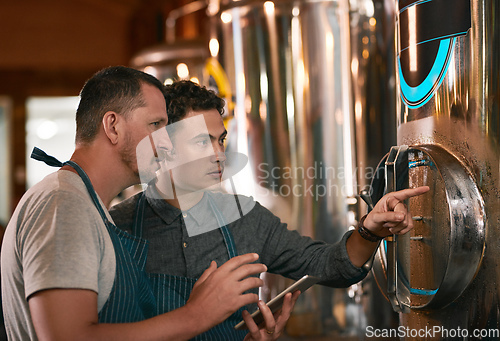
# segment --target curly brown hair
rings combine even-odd
[[[224,110],[224,100],[218,96],[215,92],[188,80],[180,80],[164,87],[164,91],[163,91],[166,103],[168,118],[168,124],[174,123],[182,120],[189,111],[195,111],[215,109],[223,116]]]

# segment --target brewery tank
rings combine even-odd
[[[397,8],[396,27],[396,55],[398,102],[396,111],[398,123],[397,144],[379,165],[386,173],[372,183],[374,201],[386,191],[404,187],[429,186],[431,191],[420,198],[413,198],[408,202],[413,218],[415,227],[408,236],[389,238],[381,244],[374,270],[378,285],[399,314],[400,338],[410,340],[499,340],[499,243],[500,199],[499,195],[500,73],[500,4],[495,0],[419,1],[396,1]]]
[[[234,117],[228,121],[228,149],[249,155],[249,166],[234,177],[235,184],[246,184],[244,194],[251,195],[277,215],[291,228],[311,237],[334,243],[350,228],[354,227],[366,208],[356,194],[367,184],[379,159],[395,141],[395,110],[396,100],[394,64],[394,5],[385,1],[309,0],[287,1],[221,1],[210,1],[208,11],[211,17],[210,40],[218,42],[217,58],[227,76],[232,94],[230,106]],[[372,301],[380,295],[370,276],[367,280],[347,289],[334,289],[316,286],[302,295],[287,326],[288,336],[364,337],[366,325],[394,326],[394,316],[387,301]],[[267,275],[263,298],[272,297],[288,283],[283,278]]]

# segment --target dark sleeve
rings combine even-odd
[[[259,227],[256,236],[262,236],[263,247],[260,252],[262,261],[268,266],[268,271],[294,279],[298,279],[306,274],[322,278],[321,284],[333,287],[347,287],[361,280],[367,275],[367,271],[352,264],[348,256],[346,248],[346,241],[352,231],[346,232],[340,242],[333,244],[328,244],[322,241],[316,241],[308,237],[301,236],[297,231],[291,230],[269,211],[257,203],[255,208],[250,212],[252,223]]]

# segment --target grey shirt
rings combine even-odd
[[[7,227],[3,242],[1,256],[2,294],[4,317],[9,340],[37,340],[31,317],[28,301],[31,295],[42,290],[58,288],[91,290],[97,293],[97,310],[101,310],[108,298],[114,282],[116,263],[114,248],[108,232],[81,178],[75,173],[65,170],[60,170],[49,175],[26,192],[20,201]]]
[[[334,287],[347,287],[366,277],[367,271],[352,264],[349,259],[346,248],[346,240],[351,232],[347,232],[339,243],[329,244],[302,236],[296,231],[291,230],[268,210],[248,197],[238,196],[243,212],[249,212],[228,225],[233,236],[239,255],[253,252],[260,255],[260,261],[268,267],[268,272],[279,274],[292,279],[298,279],[307,274],[322,278],[322,284]],[[149,248],[146,269],[148,273],[160,273],[198,279],[213,259],[219,266],[229,259],[225,244],[219,228],[189,238],[186,228],[185,220],[192,224],[191,220],[200,225],[214,219],[205,196],[197,205],[188,211],[183,212],[154,195],[148,195],[143,218],[143,238],[149,242]],[[142,192],[110,208],[110,213],[117,226],[127,232],[131,232],[138,199]],[[232,195],[216,193],[214,197],[224,216],[231,212],[224,212],[224,202],[232,199]],[[153,191],[152,187],[148,187],[147,191]]]

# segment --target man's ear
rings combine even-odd
[[[119,128],[120,122],[122,117],[115,112],[113,111],[109,111],[104,114],[102,121],[104,131],[107,137],[113,145],[118,143],[119,132]]]

